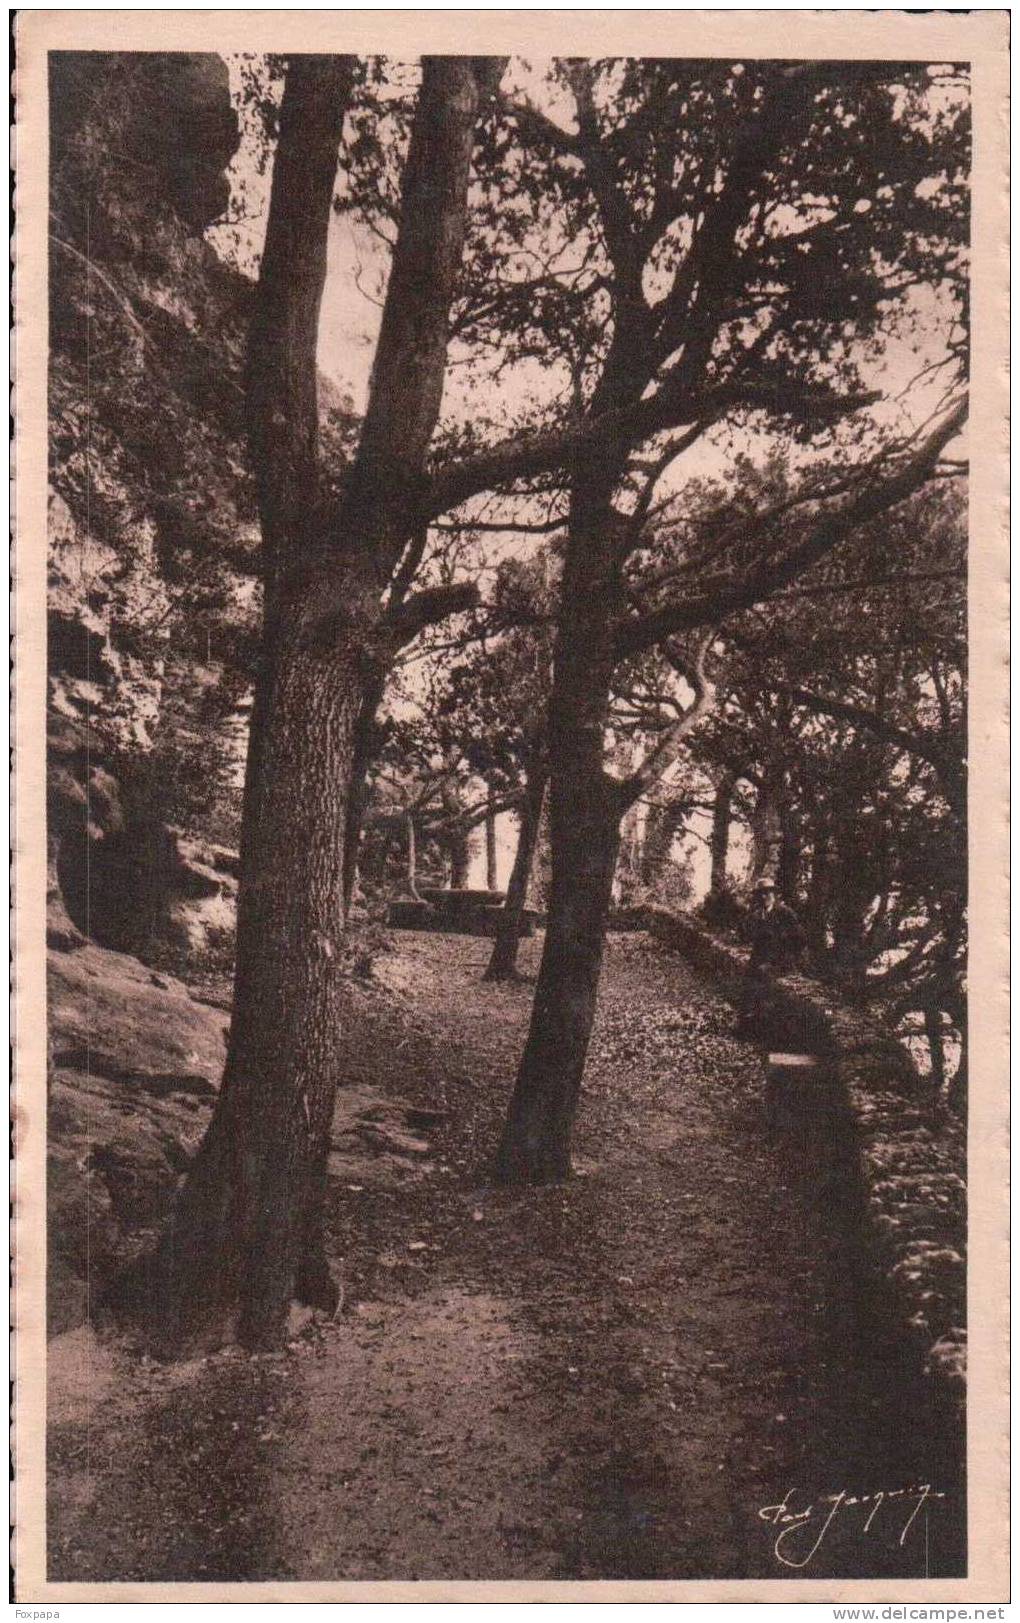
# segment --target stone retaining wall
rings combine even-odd
[[[841,1108],[829,1128],[843,1141],[834,1147],[850,1170],[862,1223],[863,1261],[891,1306],[899,1327],[930,1381],[937,1410],[958,1420],[962,1413],[966,1376],[966,1236],[965,1133],[961,1123],[933,1120],[928,1088],[904,1046],[863,1013],[837,1004],[826,989],[804,976],[790,975],[767,982],[768,1019],[790,1030],[805,1050],[826,1055],[833,1063]],[[713,935],[691,917],[650,907],[645,922],[651,936],[679,952],[696,969],[711,977],[732,1000],[738,996],[748,957],[746,949]]]

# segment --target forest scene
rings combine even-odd
[[[47,866],[48,1030],[48,1561],[52,1580],[926,1578],[966,1574],[967,667],[970,93],[956,62],[136,53],[50,52]]]

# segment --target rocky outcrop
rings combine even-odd
[[[48,1153],[48,1316],[51,1335],[83,1321],[93,1297],[113,1272],[154,1237],[169,1200],[204,1131],[223,1067],[227,1018],[223,1012],[196,1001],[180,981],[147,968],[136,959],[84,942],[75,950],[50,953],[48,979],[49,1046]]]
[[[53,156],[59,163],[75,138],[94,116],[96,103],[127,88],[132,114],[121,122],[122,156],[158,176],[160,187],[178,216],[199,231],[226,212],[230,187],[224,172],[238,148],[240,136],[237,116],[231,104],[227,63],[213,53],[101,53],[57,52],[50,55]]]
[[[245,740],[235,715],[243,687],[235,677],[256,628],[258,531],[244,447],[243,358],[252,283],[221,261],[201,233],[229,203],[227,169],[240,141],[226,64],[213,54],[58,53],[51,55],[50,472],[48,616],[49,714],[49,889],[52,942],[67,945],[76,931],[134,951],[227,939],[230,888],[219,875],[198,898],[193,858],[182,852],[172,825],[232,794]],[[132,874],[150,851],[155,858],[151,874]]]
[[[217,1005],[197,1000],[179,979],[143,965],[137,958],[86,943],[49,954],[48,1238],[48,1322],[51,1336],[83,1323],[117,1270],[154,1241],[209,1121],[225,1060],[229,994],[221,978],[209,990]],[[436,1168],[432,1136],[442,1128],[446,1112],[397,1098],[367,1081],[352,1080],[339,1094],[331,1136],[328,1175],[339,1184],[397,1193]],[[352,972],[349,990],[356,1013],[359,1001],[378,998],[378,989],[361,986]]]

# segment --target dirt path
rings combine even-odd
[[[51,1577],[91,1579],[831,1577],[945,1572],[953,1507],[906,1491],[933,1479],[907,1376],[848,1307],[846,1237],[812,1167],[771,1139],[762,1126],[757,1056],[731,1038],[732,1016],[717,996],[645,937],[612,937],[581,1117],[577,1177],[568,1187],[523,1193],[492,1190],[485,1171],[529,1011],[530,986],[481,986],[486,944],[464,938],[403,935],[381,966],[382,992],[355,1000],[348,1114],[338,1122],[333,1239],[346,1297],[336,1323],[305,1325],[282,1356],[247,1358],[230,1353],[172,1369],[130,1361],[123,1350],[81,1332],[53,1343]],[[761,1518],[790,1492],[789,1513],[815,1508],[798,1526]],[[823,1501],[839,1492],[900,1495],[859,1505]]]

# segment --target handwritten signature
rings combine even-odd
[[[903,1546],[922,1509],[928,1502],[946,1498],[927,1482],[903,1488],[878,1490],[869,1494],[852,1494],[845,1490],[821,1495],[798,1509],[795,1504],[800,1492],[790,1487],[780,1503],[758,1508],[759,1519],[778,1529],[772,1547],[779,1563],[789,1568],[804,1569],[812,1562],[837,1520],[855,1507],[862,1507],[866,1513],[861,1532],[867,1536],[878,1524],[885,1527],[894,1514],[899,1525],[899,1546]]]

